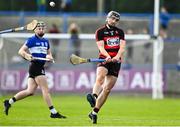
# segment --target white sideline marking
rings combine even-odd
[[[180,127],[180,126],[98,126],[98,123],[97,126],[94,125],[90,126],[61,126],[64,127],[93,127],[91,126],[95,127]],[[12,126],[15,127],[60,127],[58,126]],[[13,127],[11,126],[0,126],[1,127]]]

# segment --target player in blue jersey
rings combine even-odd
[[[33,95],[38,86],[39,86],[42,92],[43,97],[47,104],[51,113],[50,116],[52,118],[66,118],[66,117],[60,114],[55,108],[52,103],[52,100],[50,95],[48,86],[47,81],[45,75],[44,65],[46,61],[40,60],[34,60],[33,57],[46,58],[52,60],[54,60],[53,59],[50,48],[49,42],[47,39],[43,38],[44,33],[45,35],[46,26],[44,22],[40,21],[37,24],[36,28],[34,29],[35,35],[29,38],[25,43],[19,50],[19,55],[20,55],[27,60],[30,61],[29,72],[28,85],[27,89],[23,90],[19,92],[13,97],[8,100],[5,100],[4,103],[4,110],[6,115],[8,115],[9,108],[10,108],[13,103],[17,101],[25,98],[29,96]]]

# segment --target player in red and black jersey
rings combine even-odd
[[[99,51],[99,58],[104,58],[106,61],[104,63],[100,63],[97,65],[96,80],[93,90],[92,94],[87,94],[87,99],[93,109],[91,113],[90,112],[89,117],[95,125],[96,122],[97,124],[97,115],[101,107],[102,107],[106,100],[111,90],[115,84],[117,80],[118,75],[121,65],[122,58],[124,53],[125,49],[126,42],[124,38],[124,34],[123,30],[116,27],[120,19],[120,15],[119,13],[114,11],[110,11],[107,16],[106,20],[106,24],[98,29],[97,28],[96,35],[96,41]]]

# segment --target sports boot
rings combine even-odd
[[[64,116],[57,112],[58,113],[54,114],[51,113],[50,117],[53,118],[62,118],[63,119],[67,117],[65,116]]]
[[[96,101],[95,97],[91,94],[87,94],[86,98],[87,96],[87,101],[88,101],[91,107],[95,107]]]
[[[92,113],[91,111],[88,115],[90,119],[91,119],[93,124],[96,124],[97,122],[97,115],[92,114]]]
[[[11,106],[11,104],[9,104],[9,100],[5,100],[4,103],[4,111],[6,115],[8,115],[8,111]]]

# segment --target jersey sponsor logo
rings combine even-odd
[[[44,42],[41,42],[41,46],[44,47]]]
[[[109,32],[105,31],[104,34],[109,34]]]
[[[45,47],[48,47],[48,43],[46,41],[45,43]]]
[[[45,74],[45,71],[43,70],[40,72],[43,74]]]
[[[41,45],[39,44],[41,43],[36,43],[37,46]]]
[[[38,47],[33,47],[29,49],[30,53],[32,54],[33,53],[37,53],[42,54],[40,53],[45,54],[47,54],[47,47],[44,47],[40,46]]]
[[[114,31],[110,31],[110,34],[113,35],[114,33]]]
[[[107,45],[110,46],[118,46],[120,42],[119,37],[110,37],[112,38],[107,38]]]

